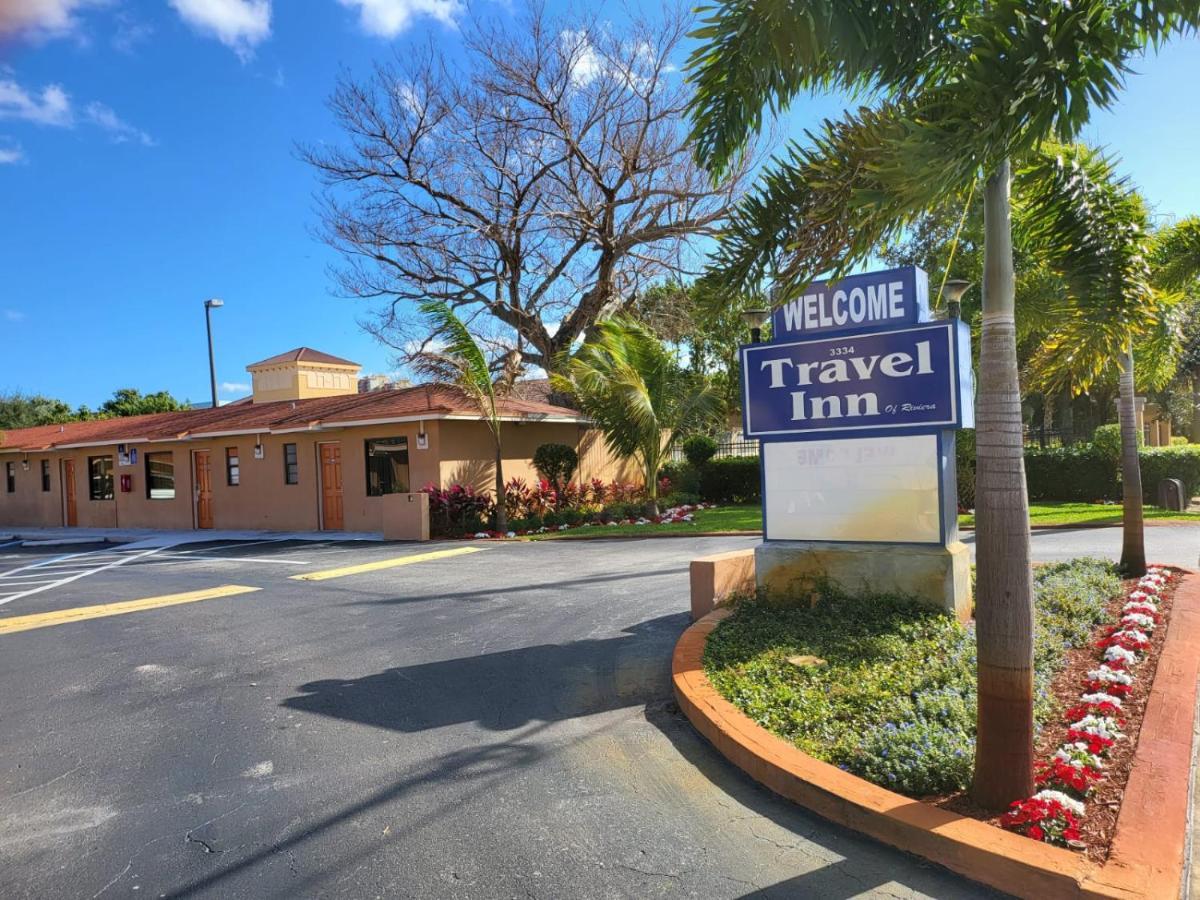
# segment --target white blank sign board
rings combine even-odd
[[[773,540],[900,542],[909,543],[938,543],[940,539],[939,490],[939,456],[936,435],[907,436],[763,443],[763,461],[766,497],[766,538]]]

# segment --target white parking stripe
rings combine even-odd
[[[134,553],[72,575],[40,585],[0,599],[0,606],[18,599],[66,584],[95,573],[120,566],[149,556],[159,552],[163,547],[156,547],[143,551]],[[4,578],[0,575],[0,584],[4,583]],[[37,568],[36,564],[26,569]],[[81,556],[86,554],[75,554]]]

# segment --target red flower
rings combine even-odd
[[[1039,827],[1035,825],[1029,828],[1026,833],[1029,837],[1037,841],[1041,841],[1044,840],[1044,831]]]

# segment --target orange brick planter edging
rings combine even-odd
[[[1178,898],[1184,866],[1198,670],[1200,666],[1200,575],[1187,571],[1175,593],[1168,630],[1148,702],[1108,861],[1101,866],[1074,852],[1036,841],[886,790],[810,756],[758,725],[716,692],[704,673],[701,658],[709,634],[731,610],[717,609],[686,630],[675,647],[672,666],[675,696],[690,721],[724,756],[768,788],[830,820],[927,859],[974,880],[1024,898]]]

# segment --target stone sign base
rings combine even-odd
[[[963,622],[971,617],[970,551],[960,540],[944,545],[923,545],[904,543],[854,543],[791,541],[766,541],[755,550],[756,586],[767,595],[802,596],[813,591],[821,581],[828,581],[851,593],[898,593],[913,596],[954,614]]]

